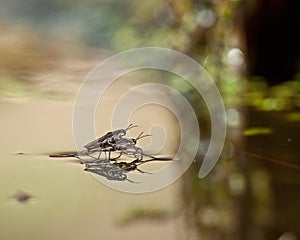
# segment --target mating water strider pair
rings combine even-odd
[[[171,161],[173,158],[162,158],[147,154],[145,154],[142,148],[136,146],[138,140],[142,138],[150,136],[151,135],[143,135],[143,131],[135,138],[125,138],[127,131],[138,126],[131,124],[125,129],[121,129],[108,132],[104,135],[90,142],[84,146],[85,150],[79,152],[59,153],[50,155],[50,157],[75,157],[85,164],[85,170],[107,178],[109,180],[122,181],[126,180],[133,183],[137,183],[128,179],[126,173],[136,170],[142,173],[150,173],[139,169],[138,166],[151,161]],[[130,162],[126,161],[118,162],[117,161],[123,154],[129,158],[134,158],[136,159]],[[119,154],[117,157],[111,158],[111,152]],[[105,158],[100,159],[103,152],[105,154]]]

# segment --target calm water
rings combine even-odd
[[[152,209],[168,213],[173,213],[179,204],[177,195],[178,183],[172,185],[162,190],[147,194],[136,195],[123,193],[110,189],[97,181],[88,173],[83,170],[83,166],[73,159],[50,159],[46,154],[51,152],[71,150],[75,149],[72,133],[72,118],[73,102],[62,102],[47,100],[38,100],[19,99],[0,102],[1,115],[0,124],[1,132],[0,141],[1,145],[0,158],[0,239],[18,239],[116,239],[120,237],[124,239],[133,239],[137,236],[142,236],[146,239],[152,239],[158,237],[164,239],[174,239],[176,235],[176,228],[178,224],[178,218],[169,218],[155,221],[141,220],[124,226],[119,224],[131,215],[137,209]],[[29,194],[32,198],[22,203],[18,201],[13,197],[19,190]]]

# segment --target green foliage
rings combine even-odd
[[[287,120],[291,122],[300,122],[300,113],[299,111],[297,112],[291,112],[286,115]]]
[[[249,136],[264,135],[268,135],[272,134],[272,129],[267,127],[256,127],[252,128],[249,128],[244,131],[244,136]]]
[[[246,103],[251,106],[253,106],[259,110],[268,111],[287,111],[292,110],[300,106],[300,78],[298,73],[293,80],[285,82],[279,85],[269,87],[266,82],[262,77],[254,77],[249,80],[248,85],[248,91],[246,94]]]

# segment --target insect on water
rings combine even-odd
[[[114,150],[115,149],[111,146],[114,144],[119,140],[123,138],[126,135],[127,131],[133,128],[137,127],[139,126],[131,124],[125,129],[120,129],[108,132],[104,135],[99,138],[92,141],[85,145],[84,148],[86,148],[86,152],[83,154],[88,154],[88,155],[92,153],[99,152],[98,160],[100,157],[101,153],[105,151],[108,152],[109,152],[109,159],[110,157],[110,152]]]
[[[100,159],[101,153],[104,152],[108,152],[109,154],[109,159],[110,157],[110,152],[115,150],[114,144],[119,140],[123,138],[126,135],[127,131],[133,128],[137,127],[139,126],[131,124],[125,129],[120,129],[108,132],[104,135],[90,142],[83,147],[87,149],[79,152],[67,152],[48,155],[51,157],[60,157],[58,158],[67,157],[75,157],[79,159],[83,163],[88,162],[88,160],[81,159],[83,158],[81,157],[87,156],[91,159],[96,160]],[[98,157],[93,156],[94,153],[98,153]]]
[[[128,181],[133,183],[137,183],[127,178],[127,173],[136,170],[141,173],[150,173],[139,169],[138,166],[150,161],[169,161],[173,158],[163,158],[157,157],[144,153],[142,148],[136,146],[138,140],[151,135],[143,135],[143,131],[135,138],[125,138],[127,131],[138,126],[131,124],[125,129],[121,129],[109,132],[97,139],[90,142],[84,146],[86,149],[80,152],[68,152],[49,155],[52,157],[75,157],[80,159],[81,163],[85,163],[85,168],[84,170],[98,175],[104,177],[109,180],[120,181]],[[135,160],[130,162],[128,161],[117,162],[121,155],[125,155],[130,158],[135,158]],[[111,151],[119,154],[116,158],[111,158]],[[105,152],[105,158],[100,158],[101,153]],[[98,157],[94,156],[98,153]],[[146,158],[149,160],[142,160]],[[106,153],[108,153],[108,158],[106,154]]]
[[[149,135],[143,135],[143,132],[142,132],[135,138],[130,138],[132,139],[124,138],[118,139],[113,146],[113,151],[119,151],[120,153],[121,154],[117,157],[113,159],[108,158],[111,160],[115,160],[121,157],[122,154],[124,154],[130,157],[135,157],[137,161],[138,159],[140,162],[143,158],[143,156],[147,156],[143,151],[141,148],[136,146],[137,141],[145,137],[151,136]],[[148,155],[148,156],[153,157],[149,155]]]
[[[114,142],[108,143],[104,145],[104,143],[98,150],[100,153],[97,159],[94,157],[96,162],[98,161],[102,161],[100,158],[100,154],[103,152],[108,152],[109,156],[108,155],[108,160],[115,160],[121,157],[122,153],[130,157],[134,157],[138,160],[141,161],[145,155],[146,156],[153,158],[155,158],[151,156],[146,154],[144,154],[142,149],[136,146],[137,141],[142,138],[150,136],[151,135],[143,135],[143,131],[135,138],[130,138],[132,139],[126,138],[120,138]],[[116,158],[111,158],[111,152],[116,152],[120,153],[119,156],[115,157]]]

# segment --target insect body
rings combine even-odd
[[[95,140],[90,142],[84,146],[86,148],[88,152],[101,149],[101,148],[108,147],[106,146],[114,143],[118,140],[125,136],[127,131],[133,128],[138,126],[131,124],[125,129],[121,129],[109,132],[99,138]]]
[[[135,157],[137,161],[138,160],[141,161],[145,155],[142,149],[136,146],[137,141],[142,138],[150,136],[151,135],[143,135],[143,132],[142,132],[134,139],[133,137],[132,139],[122,138],[116,141],[117,142],[113,145],[114,147],[114,151],[120,151],[120,156],[119,154],[118,158],[123,154],[125,154],[130,157]]]
[[[146,137],[151,135],[143,135],[143,132],[139,134],[137,138],[131,138],[133,139],[125,138],[121,137],[116,140],[110,141],[105,141],[105,142],[94,149],[90,149],[90,151],[84,151],[82,155],[87,155],[93,158],[97,162],[98,160],[101,161],[100,156],[102,152],[108,152],[109,156],[108,157],[108,161],[111,160],[115,160],[121,157],[122,153],[130,157],[134,157],[139,160],[142,160],[145,155],[142,149],[136,146],[137,141],[142,138]],[[114,158],[110,157],[111,152],[116,152],[120,153],[118,157]],[[98,158],[95,157],[90,154],[95,153],[93,152],[98,152],[99,154]]]
[[[99,154],[98,159],[99,159],[102,152],[109,152],[114,151],[114,147],[113,146],[117,141],[121,139],[126,135],[127,131],[135,127],[137,127],[137,125],[130,124],[126,129],[121,129],[109,132],[99,138],[92,141],[85,145],[86,146],[83,147],[87,149],[81,153],[84,155],[89,155],[93,153],[98,152]]]

